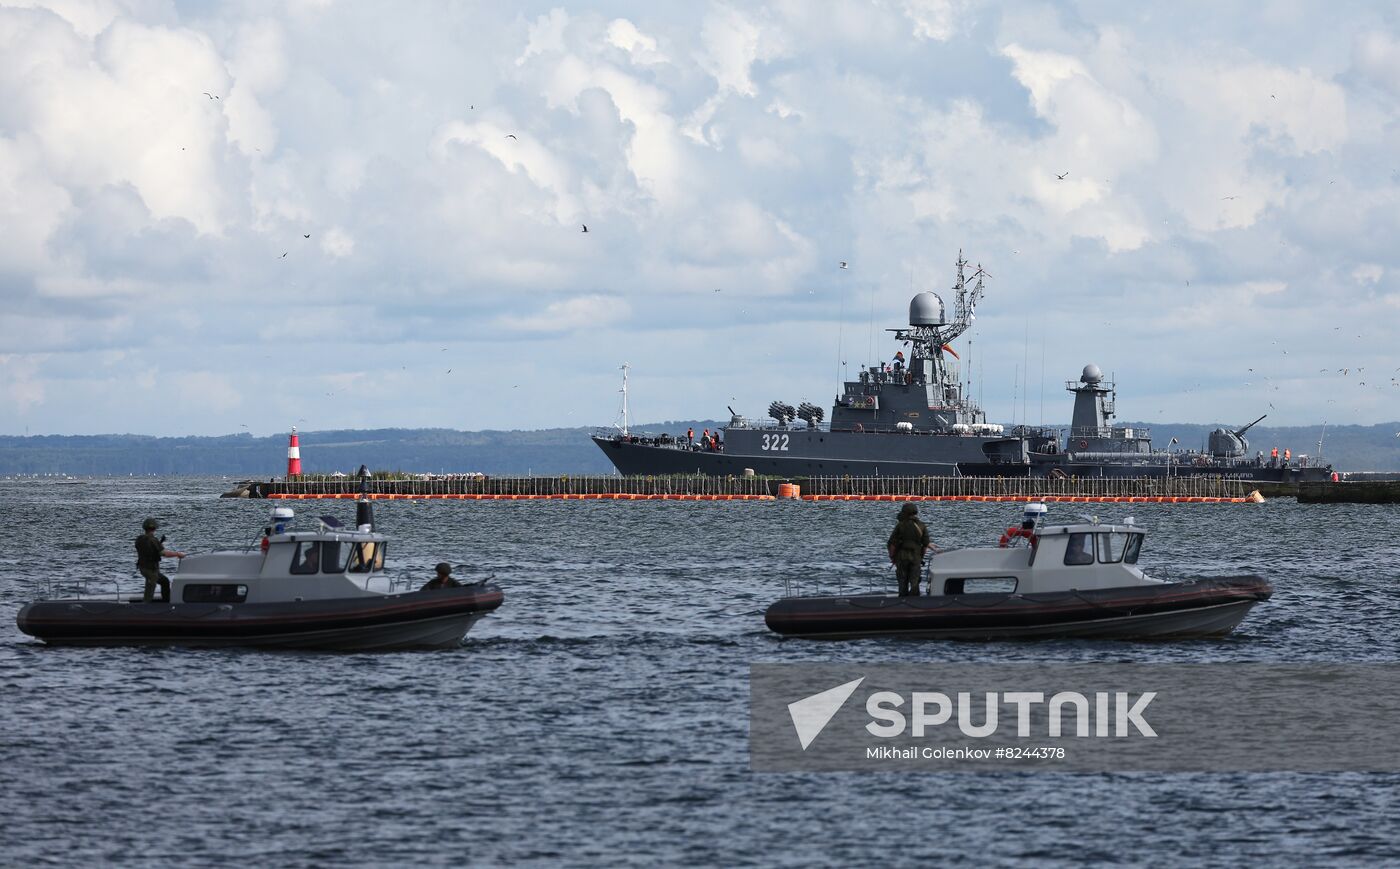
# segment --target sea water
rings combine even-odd
[[[1109,860],[1149,863],[1400,859],[1400,776],[1379,774],[1078,774],[1012,771],[982,774],[762,774],[748,765],[748,667],[753,662],[1339,662],[1400,660],[1400,570],[1392,506],[1052,504],[1051,518],[1121,520],[1129,513],[1150,532],[1140,564],[1181,574],[1261,574],[1277,590],[1227,639],[1148,643],[1081,641],[963,643],[878,639],[832,643],[780,639],[764,628],[763,610],[786,590],[894,588],[883,546],[898,507],[888,503],[722,502],[380,502],[378,528],[390,535],[389,568],[425,582],[437,560],[452,561],[463,579],[494,575],[507,600],[452,651],[350,654],[147,648],[50,648],[17,632],[13,614],[52,581],[85,577],[139,590],[132,543],[146,515],[161,517],[171,547],[194,551],[254,544],[271,503],[217,498],[225,480],[180,478],[101,480],[79,485],[0,481],[0,516],[9,538],[0,590],[0,851],[6,864],[132,862],[148,865],[462,863],[809,865],[951,861],[1063,863]],[[939,546],[990,545],[1020,513],[1010,504],[925,504],[920,510]],[[351,520],[353,505],[330,501],[292,504],[306,522],[323,513]]]

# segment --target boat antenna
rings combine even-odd
[[[1029,373],[1028,358],[1029,336],[1029,319],[1028,314],[1024,321],[1023,340],[1022,383],[1021,396],[1021,424],[1024,428],[1028,423],[1028,387]]]
[[[1016,413],[1019,405],[1017,392],[1020,384],[1020,368],[1018,364],[1014,369],[1013,380],[1012,413],[1011,422],[1014,428],[1016,422]]]
[[[876,296],[876,288],[872,281],[871,288],[871,295],[870,314],[868,330],[867,362],[875,358],[873,348],[874,320]],[[912,272],[911,274],[911,285],[912,283]]]
[[[628,384],[628,374],[630,365],[625,362],[619,367],[623,373],[622,384],[620,389],[621,397],[621,403],[620,414],[621,424],[620,428],[621,434],[625,437],[629,436]]]
[[[838,350],[836,363],[836,390],[838,395],[843,392],[843,369],[845,364],[843,347],[844,329],[844,312],[846,300],[845,288],[843,283],[839,292],[840,298],[838,326]]]
[[[1045,338],[1043,332],[1040,336],[1041,342],[1042,356],[1040,370],[1040,394],[1039,427],[1043,429],[1045,425],[1044,412],[1044,376],[1046,352]]]

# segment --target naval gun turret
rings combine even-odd
[[[1248,441],[1244,436],[1247,431],[1267,417],[1266,414],[1237,430],[1219,429],[1212,431],[1209,436],[1209,450],[1212,457],[1221,458],[1237,458],[1245,456],[1248,450]]]
[[[825,413],[822,408],[809,402],[802,402],[797,409],[797,417],[802,419],[807,422],[809,430],[817,428],[824,419]]]
[[[774,419],[781,425],[785,426],[797,417],[797,410],[792,406],[783,402],[774,400],[769,407],[769,416]]]

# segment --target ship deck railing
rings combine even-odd
[[[1151,438],[1150,429],[1146,427],[1127,426],[1113,427],[1073,427],[1067,430],[1067,437],[1072,440],[1093,438],[1102,439],[1132,439]]]

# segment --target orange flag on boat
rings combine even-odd
[[[960,356],[947,344],[942,344],[941,349],[951,355],[956,359],[960,360]]]

